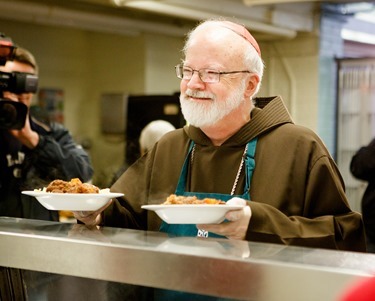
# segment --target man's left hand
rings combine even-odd
[[[220,224],[203,224],[197,225],[197,229],[203,229],[210,232],[220,235],[225,236],[229,239],[245,240],[247,231],[251,217],[251,208],[247,205],[247,201],[238,197],[234,197],[227,202],[228,205],[245,205],[244,209],[236,210],[232,210],[227,212],[225,216],[227,221]]]

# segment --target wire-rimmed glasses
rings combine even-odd
[[[177,77],[184,80],[190,80],[195,72],[197,72],[199,77],[200,78],[202,82],[209,83],[218,83],[220,80],[220,76],[223,74],[247,73],[251,73],[253,72],[247,70],[235,71],[222,72],[217,70],[211,69],[202,69],[196,70],[189,67],[183,65],[183,64],[179,64],[175,66],[176,74]]]

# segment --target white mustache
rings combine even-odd
[[[199,91],[188,89],[187,89],[185,93],[185,95],[189,97],[200,98],[206,98],[214,100],[216,99],[215,95],[211,93],[207,92]]]

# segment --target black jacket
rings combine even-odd
[[[23,145],[6,130],[0,130],[0,216],[6,216],[48,220],[58,220],[58,212],[45,209],[35,198],[20,194],[24,190],[32,190],[45,187],[49,182],[55,179],[69,180],[72,178],[79,178],[85,182],[89,181],[93,175],[93,169],[88,155],[84,149],[75,143],[69,131],[60,124],[54,123],[47,125],[31,118],[31,128],[39,134],[39,142],[36,148],[31,150]]]
[[[362,199],[362,211],[365,228],[368,238],[371,242],[375,242],[375,139],[373,139],[369,145],[364,147],[361,147],[351,160],[350,169],[353,176],[360,180],[367,181],[368,185]]]

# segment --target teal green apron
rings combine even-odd
[[[256,137],[247,144],[244,154],[243,161],[242,161],[237,175],[238,176],[241,171],[243,163],[245,164],[245,174],[246,178],[244,190],[242,195],[234,195],[234,189],[237,185],[238,177],[236,177],[234,185],[231,194],[208,193],[200,192],[189,192],[185,191],[189,163],[191,154],[195,144],[194,141],[191,141],[187,156],[185,159],[175,193],[176,195],[189,196],[195,196],[199,199],[209,198],[213,198],[221,200],[225,202],[234,197],[239,197],[243,199],[250,200],[250,184],[255,166],[255,161],[254,159],[257,141]],[[160,231],[177,236],[193,236],[216,237],[223,237],[212,233],[210,233],[196,228],[195,224],[169,224],[163,221],[160,228]]]
[[[219,199],[225,201],[225,202],[234,197],[239,197],[250,201],[250,184],[255,166],[255,161],[254,159],[257,141],[256,137],[247,144],[245,149],[243,159],[241,162],[232,190],[231,194],[208,193],[196,192],[186,192],[185,190],[187,178],[187,172],[194,145],[193,140],[190,145],[188,153],[183,166],[175,193],[176,195],[191,196],[196,196],[198,199],[211,198]],[[154,291],[154,300],[159,301],[176,301],[174,300],[183,301],[228,301],[229,299],[217,297],[213,297],[177,291],[156,289]],[[224,237],[196,228],[195,224],[168,224],[163,221],[159,231],[165,232],[174,236],[193,236],[216,237]],[[243,166],[245,163],[245,174],[246,178],[244,190],[242,195],[234,195],[234,191],[236,187],[239,176]]]

